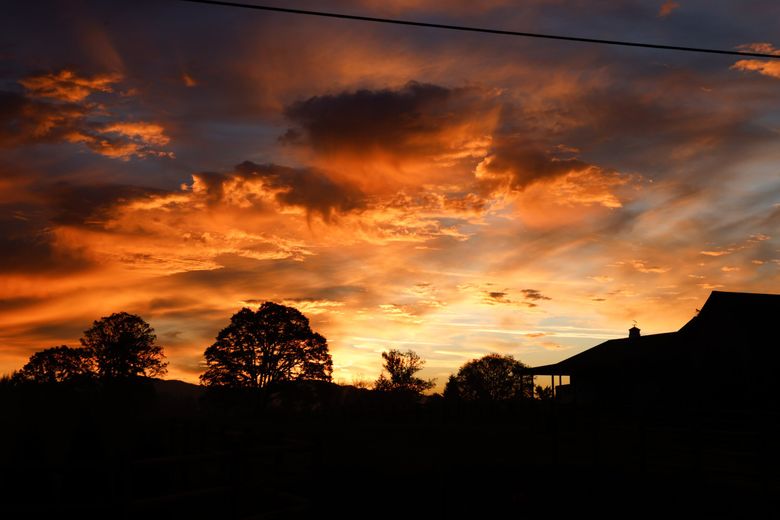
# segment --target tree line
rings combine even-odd
[[[256,311],[244,307],[232,316],[229,324],[217,334],[215,342],[204,350],[205,370],[199,379],[204,386],[212,388],[265,388],[284,381],[332,381],[333,365],[326,338],[312,330],[308,318],[295,308],[265,301]],[[80,347],[57,346],[34,353],[23,367],[11,375],[10,381],[17,383],[70,383],[124,381],[136,378],[160,377],[168,372],[163,350],[151,326],[137,315],[121,312],[95,321],[80,340]],[[525,365],[511,356],[489,354],[467,362],[449,378],[444,389],[444,398],[466,401],[510,401],[550,397],[541,387],[534,388],[533,376],[527,373]],[[426,363],[415,351],[391,349],[382,353],[383,371],[373,385],[374,390],[418,395],[435,387],[435,380],[421,378],[416,375]]]

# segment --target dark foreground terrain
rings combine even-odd
[[[531,401],[510,406],[466,406],[431,397],[424,401],[327,384],[292,385],[266,394],[204,394],[201,388],[174,381],[147,381],[123,387],[109,388],[34,387],[2,389],[2,458],[0,462],[0,493],[4,518],[287,518],[518,518],[593,513],[628,517],[688,513],[739,516],[780,505],[778,415],[764,410],[645,409],[578,407],[551,402]]]

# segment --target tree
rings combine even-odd
[[[375,384],[375,389],[382,391],[408,391],[416,393],[421,393],[434,387],[435,380],[424,380],[413,375],[423,368],[425,361],[421,359],[419,355],[410,349],[405,352],[398,350],[392,349],[388,352],[383,352],[382,357],[384,360],[383,368],[388,373],[389,378],[383,373],[380,375]]]
[[[448,398],[461,399],[467,401],[508,401],[533,397],[533,376],[525,373],[526,366],[511,356],[502,356],[498,354],[489,354],[479,359],[472,360],[463,365],[456,375],[451,376],[445,388],[444,396]]]
[[[160,376],[165,374],[167,365],[165,361],[162,347],[158,344],[152,327],[137,315],[119,312],[94,322],[92,327],[84,332],[84,337],[80,340],[82,345],[92,353],[98,377],[105,380]]]
[[[265,301],[256,312],[244,307],[232,316],[230,324],[217,335],[216,342],[205,350],[207,370],[201,377],[202,383],[208,386],[217,386],[261,388],[280,381],[301,380],[331,380],[332,360],[328,350],[327,340],[321,335],[312,331],[308,319],[295,308]]]
[[[539,400],[546,401],[553,399],[553,389],[550,387],[543,387],[540,385],[536,385],[536,394]]]
[[[73,348],[63,345],[42,350],[33,354],[21,370],[15,373],[15,379],[22,381],[40,383],[69,383],[93,379],[96,374],[96,367],[90,350],[82,348]]]

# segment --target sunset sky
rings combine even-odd
[[[16,2],[5,6],[0,37],[0,374],[20,368],[33,351],[56,345],[73,345],[94,320],[120,310],[138,314],[153,326],[170,362],[168,377],[197,383],[205,349],[234,312],[269,300],[297,307],[329,341],[337,381],[374,380],[381,369],[380,351],[412,348],[428,361],[423,374],[442,384],[462,363],[490,352],[509,354],[531,366],[556,362],[612,337],[624,337],[635,319],[644,334],[676,330],[695,314],[712,290],[780,293],[780,61],[547,41],[278,14],[177,2],[121,1]],[[295,1],[277,5],[525,31],[775,53],[780,46],[780,3],[775,0],[609,0],[440,1],[426,0]]]

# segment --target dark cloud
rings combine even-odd
[[[535,145],[516,137],[498,138],[498,143],[492,147],[488,156],[480,165],[480,173],[484,182],[491,184],[497,181],[503,184],[507,183],[510,189],[521,191],[530,184],[541,180],[552,179],[563,176],[574,171],[581,171],[589,169],[593,166],[576,158],[556,156],[553,152],[548,152]]]
[[[32,307],[33,306],[41,303],[41,298],[25,297],[18,297],[16,298],[8,298],[0,299],[0,311],[9,311]]]
[[[316,300],[341,300],[352,299],[364,295],[369,291],[366,287],[358,285],[328,285],[328,286],[308,288],[304,296],[291,299],[296,300],[307,301]]]
[[[498,302],[504,302],[508,301],[506,299],[507,293],[505,292],[493,291],[495,292],[488,292],[488,296],[489,298]]]
[[[484,92],[475,88],[450,88],[411,81],[399,89],[360,90],[332,95],[318,96],[292,104],[285,109],[285,116],[296,125],[280,138],[281,142],[306,145],[318,153],[330,154],[346,151],[360,156],[380,151],[403,155],[416,155],[441,153],[452,145],[446,133],[451,128],[468,124],[492,106]]]
[[[7,208],[0,207],[0,272],[7,273],[30,273],[57,276],[83,270],[88,268],[93,264],[81,250],[58,246],[55,236],[47,225],[37,218],[31,219],[20,217],[20,213],[12,211],[5,213]]]
[[[196,306],[200,303],[199,300],[189,297],[170,296],[172,297],[163,297],[151,299],[148,303],[148,309],[156,313],[181,309]]]
[[[517,304],[524,305],[528,307],[536,307],[538,301],[549,300],[552,298],[542,295],[540,291],[531,289],[525,289],[521,290],[522,296],[521,300],[512,299],[509,295],[509,291],[505,289],[502,291],[485,291],[483,301],[489,304]]]
[[[8,273],[31,273],[61,276],[66,273],[82,271],[95,265],[87,251],[89,246],[77,246],[61,243],[56,236],[58,226],[83,227],[102,227],[112,210],[116,205],[132,199],[139,199],[161,192],[150,188],[125,185],[99,184],[89,185],[75,184],[63,181],[47,184],[38,179],[32,184],[19,186],[17,193],[19,199],[28,199],[26,203],[0,204],[0,267],[0,271]]]
[[[64,340],[75,345],[78,338],[82,336],[83,331],[89,327],[90,319],[81,318],[77,319],[48,319],[44,321],[29,322],[4,329],[0,333],[0,342],[15,343],[18,338],[27,338],[31,344],[19,348],[20,354],[30,354],[32,349],[36,350],[50,346],[54,342],[58,343]]]
[[[524,289],[520,291],[523,293],[525,299],[528,300],[538,301],[539,300],[550,300],[551,298],[543,295],[540,291],[533,289]]]
[[[259,181],[272,190],[277,190],[276,199],[281,205],[302,207],[309,212],[320,214],[326,222],[336,213],[344,213],[365,208],[365,198],[359,189],[342,182],[334,181],[323,172],[312,168],[297,169],[273,164],[257,164],[247,161],[236,166],[235,174],[229,175],[210,174],[206,179],[210,188],[221,194],[226,179],[238,179],[246,182]]]
[[[520,291],[522,292],[524,299],[524,304],[530,307],[535,307],[539,304],[535,303],[546,300],[551,300],[551,298],[544,295],[538,290],[530,289],[524,289]]]
[[[44,143],[51,143],[64,141],[84,124],[88,109],[75,103],[53,103],[29,99],[20,93],[8,91],[0,91],[0,147],[10,147],[29,144]]]
[[[115,206],[128,201],[165,193],[161,190],[147,187],[116,184],[95,184],[91,185],[75,184],[62,181],[40,187],[37,191],[42,195],[47,209],[51,216],[50,221],[55,224],[84,226],[101,225]]]

